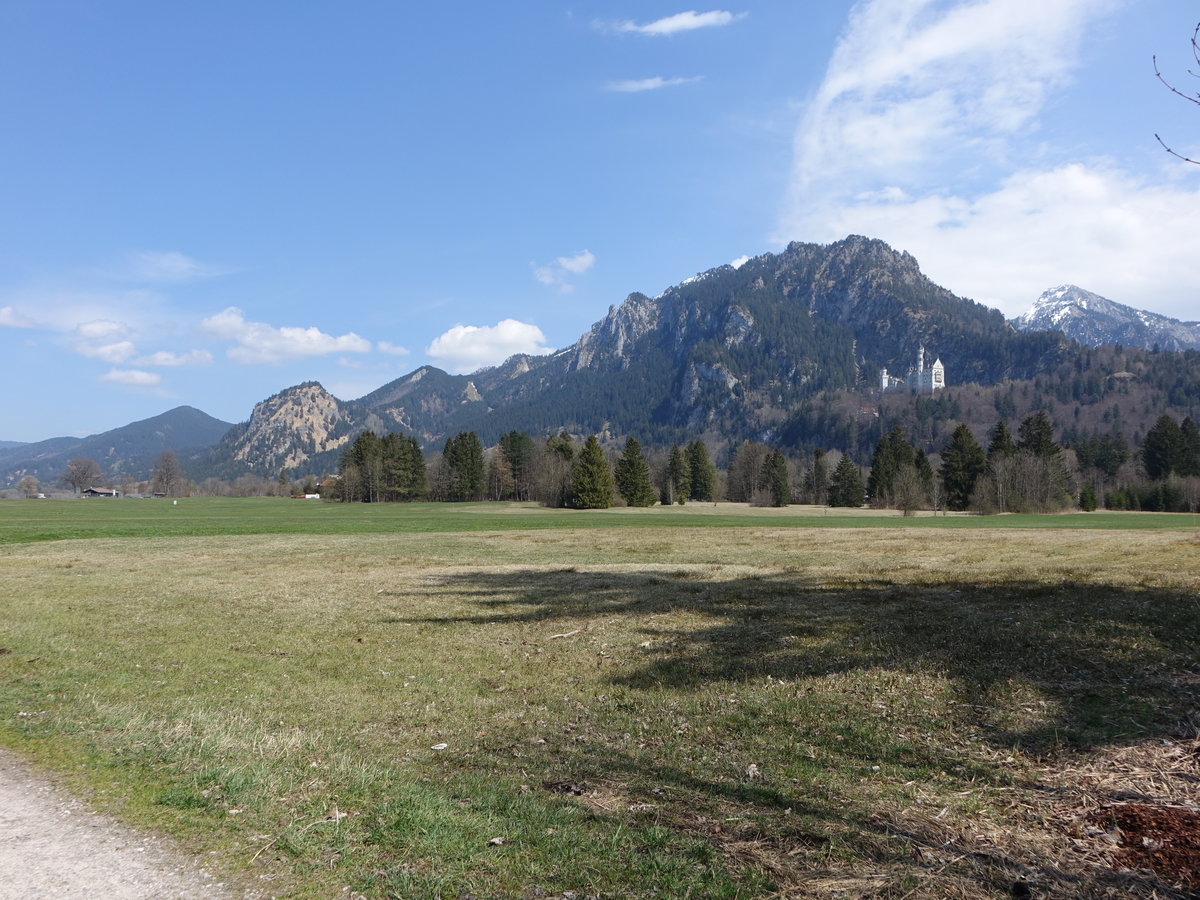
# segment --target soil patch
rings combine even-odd
[[[1118,849],[1113,853],[1114,865],[1126,868],[1144,868],[1152,870],[1163,880],[1190,888],[1200,888],[1200,812],[1176,808],[1136,804],[1106,806],[1090,814],[1089,821],[1117,837]]]

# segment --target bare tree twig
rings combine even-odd
[[[1172,93],[1200,107],[1200,91],[1193,95],[1180,90],[1163,75],[1157,63],[1157,57],[1155,54],[1152,58],[1156,78]],[[1188,163],[1200,165],[1200,160],[1190,158],[1174,150],[1156,133],[1155,138],[1168,153]],[[1200,67],[1200,23],[1198,23],[1190,41],[1194,58]],[[1195,78],[1200,78],[1200,74],[1189,68],[1186,73]]]

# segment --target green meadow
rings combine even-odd
[[[1104,513],[1041,517],[903,516],[803,508],[758,510],[730,505],[576,512],[497,504],[339,505],[308,501],[183,499],[0,502],[0,740],[125,822],[167,833],[245,890],[280,897],[729,897],[910,898],[1185,896],[1167,874],[1121,866],[1088,814],[1128,792],[1164,803],[1188,787],[1200,707],[1200,533],[1191,516]]]

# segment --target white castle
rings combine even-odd
[[[926,366],[926,351],[923,344],[919,348],[916,364],[903,379],[890,375],[886,367],[880,370],[880,389],[884,391],[906,387],[918,393],[931,393],[945,387],[945,368],[939,357],[931,365]]]

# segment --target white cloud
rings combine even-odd
[[[1122,302],[1194,319],[1194,251],[1187,243],[1200,227],[1200,191],[1193,171],[1136,175],[1114,160],[1082,160],[1036,142],[1040,117],[1077,68],[1080,38],[1094,32],[1095,21],[1121,4],[1115,0],[984,0],[944,3],[933,0],[866,0],[855,6],[821,84],[796,129],[791,187],[777,235],[778,240],[834,240],[853,232],[878,237],[914,254],[929,277],[956,292],[999,307],[1009,315],[1022,311],[1046,288],[1069,281]]]
[[[17,312],[12,305],[0,307],[0,327],[23,328],[29,328],[33,326],[32,322]]]
[[[314,327],[305,328],[286,326],[277,328],[265,323],[247,321],[239,307],[230,307],[201,321],[201,326],[208,334],[237,343],[226,352],[230,359],[241,364],[277,364],[287,361],[343,352],[361,353],[371,351],[371,342],[353,333],[335,337],[324,333]]]
[[[1069,164],[1047,171],[1032,170],[1013,173],[997,190],[971,198],[954,194],[899,198],[890,202],[869,198],[829,210],[826,239],[857,232],[877,236],[914,254],[929,277],[959,294],[996,306],[1010,316],[1023,312],[1044,290],[1069,281],[1118,301],[1185,319],[1197,319],[1194,272],[1195,234],[1200,233],[1200,186],[1185,190],[1172,184],[1155,184],[1104,164]]]
[[[565,292],[572,290],[574,286],[569,283],[570,276],[582,274],[592,268],[595,262],[595,256],[586,249],[571,256],[559,256],[551,263],[543,266],[533,265],[533,274],[536,280],[545,285],[558,288]]]
[[[140,365],[167,367],[189,366],[210,364],[213,360],[212,354],[208,350],[197,349],[181,354],[168,351],[159,351],[139,358],[134,361]]]
[[[719,10],[700,12],[690,10],[661,18],[645,24],[638,24],[632,21],[619,22],[615,27],[618,32],[633,33],[650,36],[666,36],[707,27],[719,27],[728,25],[735,21],[744,17],[747,13],[735,14],[727,11]]]
[[[123,363],[135,354],[136,350],[134,344],[130,341],[126,340],[100,345],[94,345],[79,343],[75,345],[76,352],[85,357],[98,359],[112,364]]]
[[[389,355],[400,356],[408,355],[410,352],[407,348],[387,341],[378,341],[375,347],[381,352]]]
[[[125,334],[129,331],[125,324],[109,320],[93,320],[77,325],[74,333],[79,337],[86,340],[101,340],[111,337]]]
[[[730,265],[735,269],[739,269],[743,265],[751,259],[751,257],[747,255],[743,255],[731,261]]]
[[[161,382],[161,378],[158,374],[139,370],[132,370],[113,369],[101,376],[99,380],[130,386],[144,387],[155,386]]]
[[[614,92],[627,93],[636,93],[656,90],[664,88],[698,82],[702,80],[702,76],[664,78],[660,76],[655,76],[650,78],[610,82],[607,86],[607,90]]]
[[[472,326],[456,325],[433,340],[425,352],[437,361],[440,366],[454,373],[470,372],[486,366],[496,365],[513,355],[520,353],[538,355],[553,352],[551,348],[545,346],[545,336],[537,326],[509,318],[501,321],[494,326]]]

